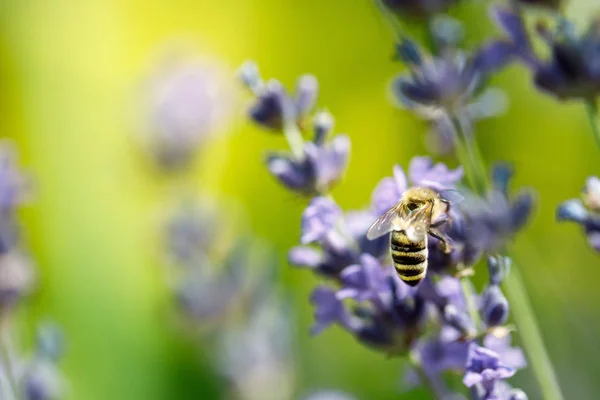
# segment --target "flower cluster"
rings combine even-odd
[[[449,153],[454,149],[453,124],[459,121],[470,123],[495,116],[503,112],[506,107],[505,97],[499,89],[485,87],[487,80],[491,73],[499,69],[510,61],[512,54],[508,52],[499,52],[492,46],[486,45],[470,53],[460,49],[463,33],[462,25],[454,19],[441,17],[433,20],[430,27],[437,53],[432,55],[425,54],[414,41],[403,37],[396,48],[397,58],[407,66],[409,71],[396,77],[392,86],[392,92],[400,105],[430,122],[432,129],[425,140],[432,152]]]
[[[9,340],[12,335],[10,328],[15,317],[15,309],[22,304],[25,297],[33,291],[36,279],[32,261],[22,247],[19,235],[19,226],[16,210],[27,199],[29,186],[27,177],[18,169],[15,147],[8,141],[3,139],[0,143],[0,331],[0,340],[5,341],[2,345],[8,351],[2,357],[1,363],[3,368],[0,374],[3,384],[2,398],[8,394],[3,390],[12,391],[13,396],[29,400],[49,400],[63,398],[65,384],[57,366],[62,354],[62,338],[57,327],[47,324],[40,326],[37,343],[33,354],[29,356],[22,354],[21,349],[15,348]]]
[[[592,22],[585,33],[577,36],[575,28],[570,22],[562,18],[555,28],[551,29],[541,22],[537,26],[537,33],[549,48],[550,60],[545,60],[536,55],[531,44],[531,37],[524,22],[523,9],[516,10],[509,8],[496,7],[494,11],[495,19],[508,36],[508,41],[504,40],[496,41],[494,47],[498,52],[503,54],[510,53],[515,58],[522,61],[532,71],[535,84],[539,89],[560,99],[579,99],[591,101],[595,99],[600,92],[600,72],[598,65],[600,58],[600,24],[596,21]],[[538,1],[529,3],[543,3],[549,6],[558,6],[558,1]]]
[[[285,187],[295,192],[308,196],[326,193],[341,179],[347,167],[350,148],[350,139],[345,135],[337,135],[327,140],[333,128],[333,118],[327,111],[318,111],[312,120],[313,140],[304,141],[302,134],[306,131],[307,117],[316,104],[318,88],[317,80],[310,74],[299,78],[294,96],[289,95],[281,83],[275,80],[263,83],[255,64],[248,62],[239,70],[243,81],[256,97],[255,103],[250,107],[249,115],[258,126],[271,131],[284,133],[289,143],[291,152],[273,152],[268,155],[266,161],[269,172]]]
[[[188,167],[195,157],[203,144],[212,137],[231,111],[233,96],[225,82],[223,67],[211,60],[193,57],[189,55],[179,54],[175,56],[171,56],[165,59],[144,85],[145,90],[142,107],[143,121],[142,125],[143,133],[141,140],[158,167],[167,171],[177,170]]]
[[[596,251],[600,251],[600,179],[594,176],[588,178],[584,187],[581,200],[577,199],[571,199],[564,202],[557,208],[557,219],[560,221],[572,221],[581,225],[584,230],[588,240],[589,245]]]
[[[504,165],[497,166],[492,173],[493,184],[485,197],[479,197],[458,186],[463,176],[463,168],[451,169],[440,163],[436,164],[428,157],[414,157],[406,174],[400,166],[394,166],[393,176],[382,179],[373,191],[370,207],[345,213],[326,191],[304,192],[312,197],[302,215],[300,245],[290,250],[288,258],[291,265],[312,270],[329,281],[313,290],[310,300],[315,308],[315,322],[311,333],[317,334],[336,323],[363,345],[390,355],[410,354],[416,369],[421,371],[440,398],[448,393],[441,376],[447,371],[454,371],[464,375],[464,382],[476,399],[513,399],[514,395],[525,396],[521,391],[513,390],[504,380],[526,365],[522,350],[510,346],[510,330],[506,325],[509,313],[509,304],[502,291],[501,284],[509,269],[510,259],[498,256],[488,258],[489,283],[480,293],[476,292],[467,277],[480,256],[500,251],[529,218],[535,200],[527,190],[510,197],[508,189],[512,171]],[[391,264],[389,234],[374,240],[367,240],[367,232],[373,221],[396,205],[409,187],[429,187],[445,198],[454,198],[450,212],[451,223],[442,228],[451,240],[452,251],[445,253],[436,239],[429,239],[428,275],[418,286],[412,288],[401,281]],[[450,108],[469,91],[475,76],[454,68],[457,64],[447,64],[447,70],[436,65],[428,69],[432,75],[421,74],[399,82],[399,90],[416,103],[433,107]],[[421,55],[410,42],[405,42],[399,52],[422,68]],[[284,185],[290,190],[296,190],[292,185]]]

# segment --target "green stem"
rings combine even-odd
[[[521,276],[517,268],[515,266],[505,281],[504,286],[508,299],[513,306],[511,311],[518,328],[525,350],[532,365],[532,369],[542,392],[545,400],[563,400],[562,394],[557,380],[532,308],[529,302]],[[456,123],[452,122],[456,130],[454,136],[458,159],[463,165],[468,164],[472,175],[471,181],[477,182],[474,188],[482,195],[488,188],[487,176],[482,156],[478,149],[473,135],[470,131],[468,124],[455,117]],[[466,146],[465,150],[461,150],[460,146]],[[467,291],[464,285],[462,291]]]
[[[486,193],[489,186],[486,173],[486,169],[481,152],[475,140],[474,139],[472,130],[468,121],[461,117],[458,116],[454,118],[457,132],[464,143],[465,151],[472,167],[473,180],[475,181],[475,190],[481,195]]]
[[[596,104],[593,100],[589,100],[585,102],[585,106],[589,122],[592,130],[592,134],[597,147],[600,149],[600,128],[598,125],[598,112]]]
[[[473,294],[474,292],[472,283],[468,277],[461,277],[460,279],[463,296],[467,305],[468,312],[471,319],[478,334],[481,330],[482,325],[480,318],[474,299]]]
[[[553,369],[551,360],[546,350],[541,332],[536,320],[535,316],[524,286],[522,277],[518,268],[513,265],[504,283],[505,292],[511,305],[511,312],[518,329],[519,334],[523,345],[527,353],[530,364],[538,382],[540,389],[545,400],[563,400],[563,396],[555,373]]]
[[[459,135],[455,121],[448,114],[444,113],[442,117],[447,125],[452,136],[452,140],[457,159],[462,165],[465,170],[466,176],[470,186],[476,188],[477,184],[476,178],[474,174],[474,167],[468,154],[468,151],[463,141]]]
[[[302,160],[304,157],[304,140],[301,131],[295,123],[286,123],[283,131],[284,135],[293,154],[298,160]]]
[[[0,360],[6,372],[6,378],[9,386],[8,391],[10,394],[8,399],[15,400],[19,399],[18,391],[18,387],[15,376],[13,367],[10,356],[10,352],[8,346],[7,340],[8,336],[8,332],[6,332],[6,323],[0,325]]]

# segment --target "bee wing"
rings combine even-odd
[[[455,189],[445,189],[440,192],[440,197],[444,200],[451,202],[449,203],[457,204],[461,203],[465,200],[465,196],[459,190]]]
[[[398,206],[395,206],[389,210],[381,216],[372,224],[367,232],[367,239],[373,240],[382,236],[394,229],[394,224],[398,217]]]

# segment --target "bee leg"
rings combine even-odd
[[[442,233],[436,229],[432,227],[429,231],[429,234],[434,237],[440,241],[441,248],[443,252],[447,254],[451,252],[452,249],[448,238]]]
[[[451,206],[451,205],[450,201],[446,199],[440,198],[440,201],[444,204],[446,205],[446,213],[450,212]]]
[[[441,217],[432,224],[431,223],[431,228],[437,228],[443,225],[443,224],[451,222],[451,220],[450,216],[446,215],[444,215]]]

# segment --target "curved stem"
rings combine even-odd
[[[472,129],[469,121],[459,115],[457,115],[455,119],[457,124],[457,130],[462,137],[467,154],[473,167],[474,180],[476,181],[476,189],[479,194],[483,194],[488,190],[489,185],[486,173],[486,167],[480,150],[474,138]]]
[[[597,147],[600,149],[600,128],[598,125],[598,110],[596,105],[593,100],[589,100],[585,102],[585,106],[588,118],[591,128],[593,137]]]
[[[481,331],[482,326],[481,321],[474,299],[473,295],[474,291],[473,289],[473,285],[469,278],[465,276],[460,278],[462,292],[466,303],[469,315],[478,334]]]
[[[283,131],[285,137],[292,153],[298,160],[302,160],[304,157],[304,140],[302,134],[300,130],[296,124],[291,122],[285,124]]]
[[[11,360],[8,342],[8,327],[6,319],[0,325],[0,361],[6,372],[6,377],[9,387],[7,391],[10,393],[9,399],[14,400],[18,400],[20,396],[18,394],[18,387],[13,367]]]
[[[546,350],[541,332],[537,322],[524,285],[522,277],[518,268],[513,265],[510,272],[506,278],[504,285],[506,295],[511,305],[511,312],[518,328],[518,332],[537,380],[544,399],[549,400],[562,400],[563,396],[555,373],[553,369],[551,360]]]
[[[504,285],[507,296],[513,306],[511,310],[519,330],[520,336],[541,390],[546,400],[563,400],[562,394],[542,337],[537,321],[530,303],[518,268],[513,268],[511,272],[505,281]],[[477,185],[473,188],[483,194],[487,188],[487,176],[482,158],[468,124],[457,117],[452,120],[452,125],[455,129],[454,137],[458,160],[464,164],[468,163],[471,175],[471,181]],[[467,291],[464,285],[462,291]]]

